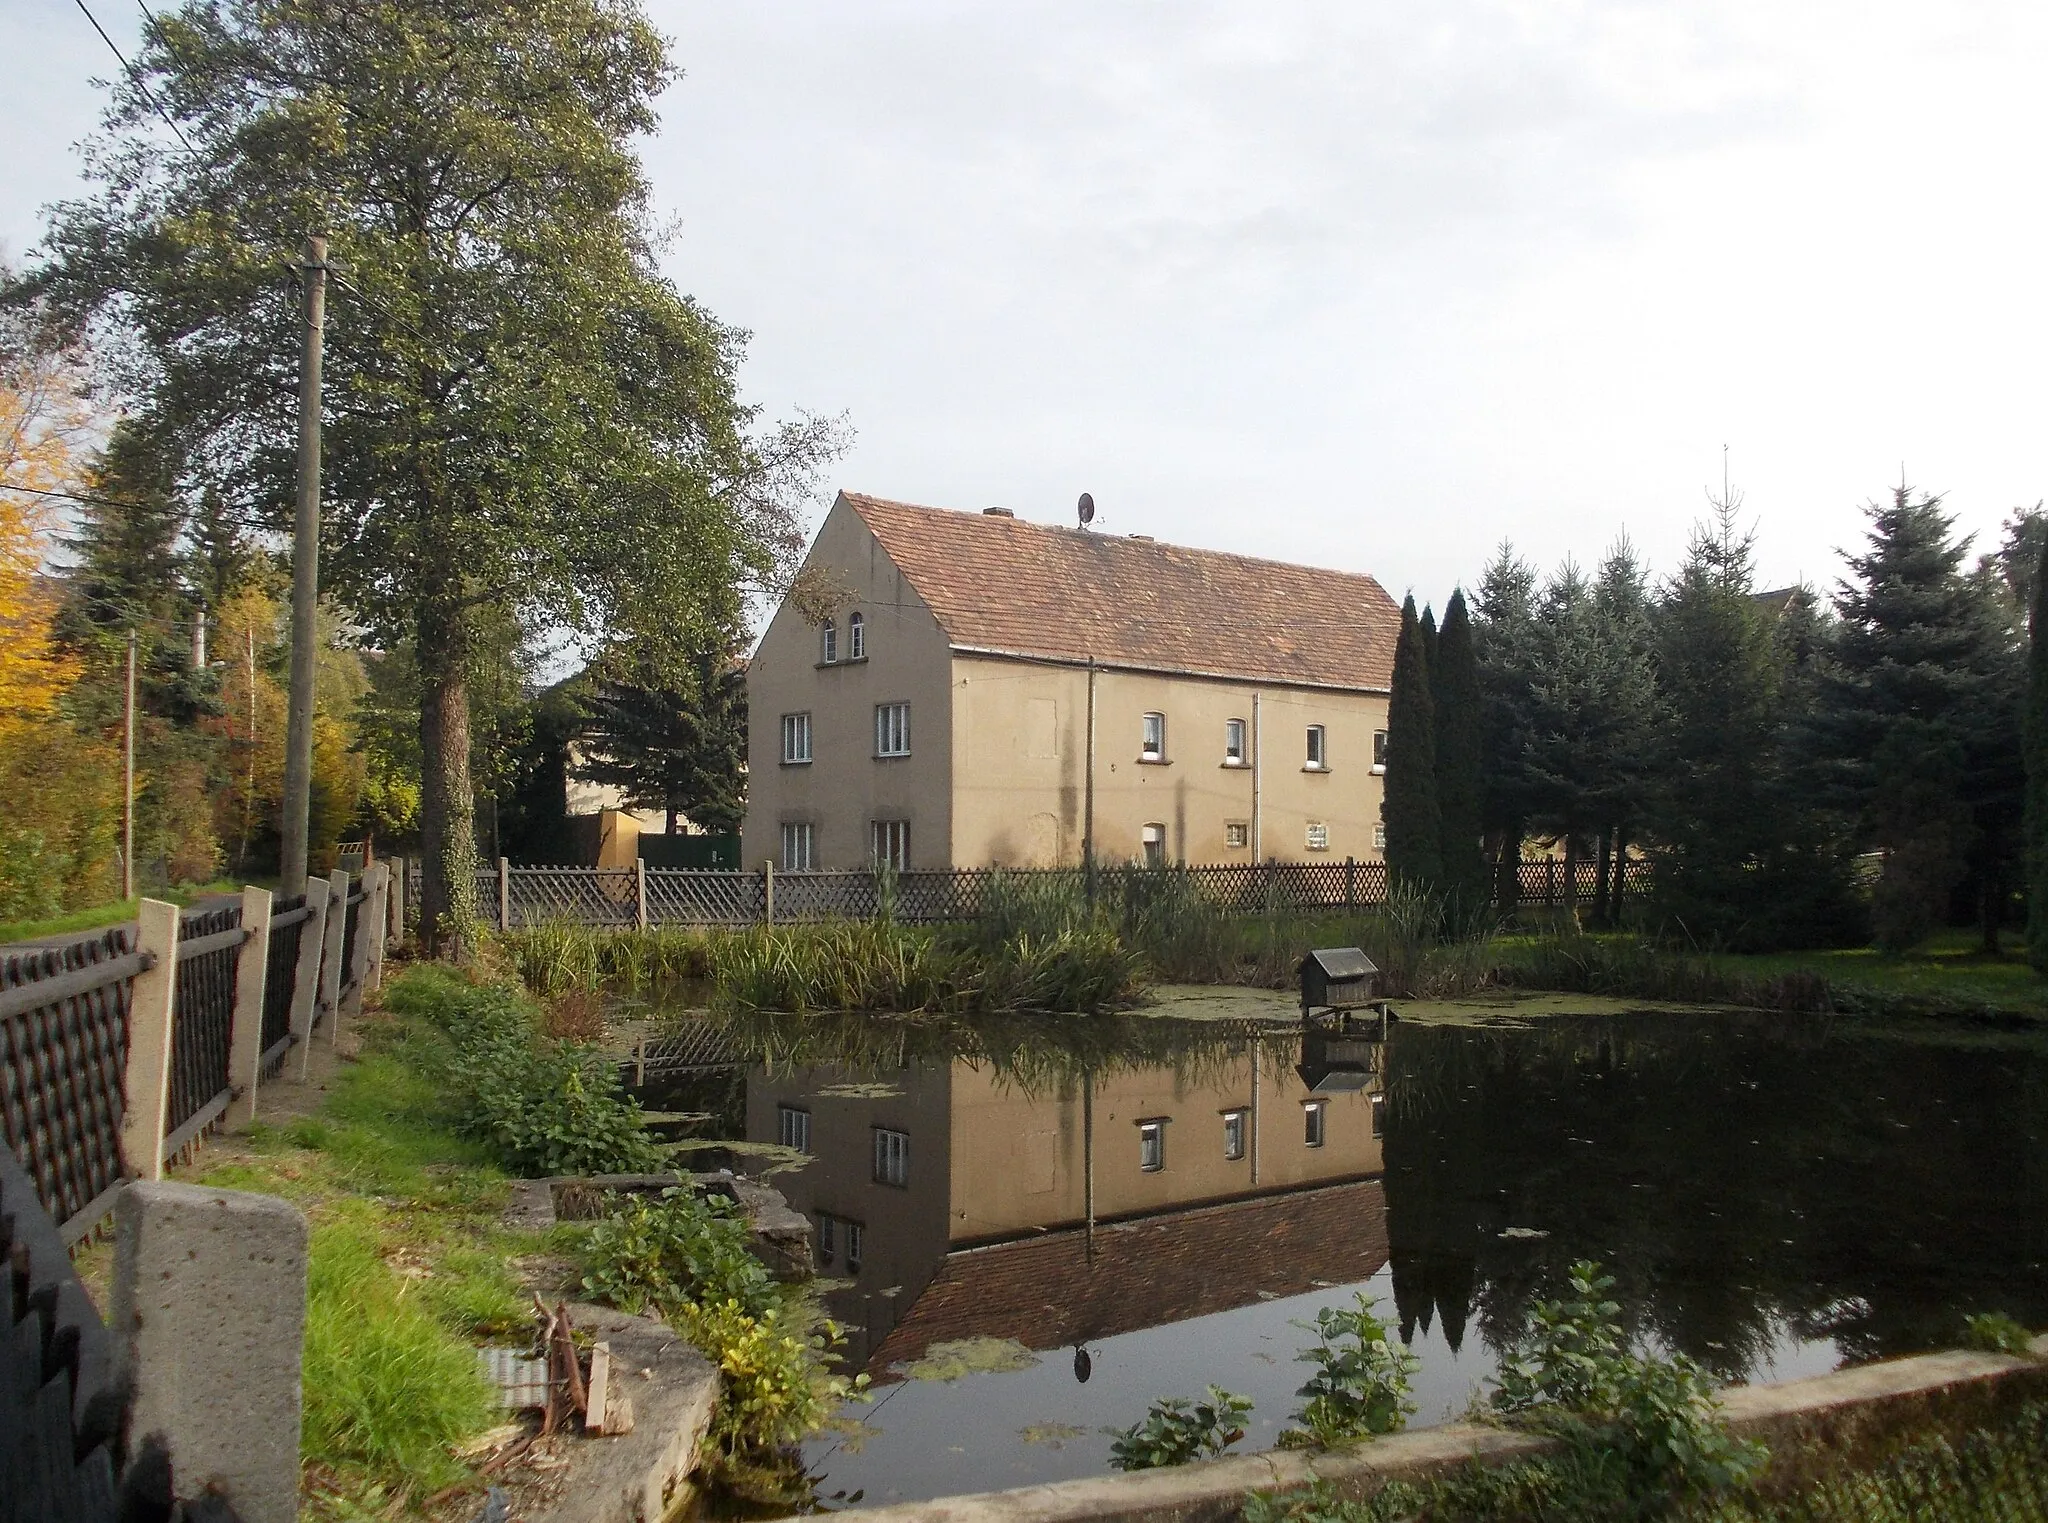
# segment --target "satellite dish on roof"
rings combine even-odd
[[[1092,522],[1095,516],[1095,504],[1091,493],[1083,492],[1078,499],[1077,512],[1080,525],[1084,529]]]

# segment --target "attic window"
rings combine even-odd
[[[821,662],[827,664],[835,663],[838,658],[838,633],[835,621],[828,619],[823,622],[821,630]]]
[[[1166,721],[1164,714],[1154,712],[1143,715],[1143,731],[1141,760],[1152,761],[1164,760]]]
[[[857,661],[865,658],[864,641],[864,618],[861,613],[855,612],[850,615],[848,625],[848,659]]]

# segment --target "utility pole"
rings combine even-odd
[[[122,872],[122,895],[124,899],[134,898],[134,764],[135,744],[137,635],[132,627],[127,638],[124,720],[124,818]]]
[[[285,760],[282,830],[281,892],[287,896],[303,894],[306,888],[314,707],[321,457],[321,377],[326,273],[326,239],[317,236],[307,239],[298,453],[298,485],[294,530],[290,681]]]

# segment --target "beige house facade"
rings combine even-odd
[[[1373,578],[1028,522],[1007,514],[926,508],[842,492],[823,524],[805,565],[810,612],[787,601],[773,619],[749,668],[749,798],[743,860],[787,870],[861,868],[880,860],[905,870],[1132,862],[1197,864],[1380,859],[1383,738],[1399,609]]]

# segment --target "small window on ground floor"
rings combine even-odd
[[[1242,849],[1249,847],[1249,822],[1233,821],[1225,823],[1224,832],[1224,844],[1226,848]]]
[[[1315,1100],[1304,1103],[1304,1135],[1305,1145],[1311,1148],[1321,1148],[1325,1143],[1327,1102],[1320,1100]]]
[[[1142,864],[1148,868],[1162,868],[1166,863],[1166,826],[1162,823],[1148,823],[1141,828]]]
[[[836,1254],[837,1220],[828,1213],[820,1212],[817,1217],[815,1249],[817,1261],[821,1268],[830,1266]]]
[[[1327,851],[1329,847],[1328,830],[1327,823],[1312,821],[1307,823],[1305,835],[1305,846],[1307,850],[1317,852]]]
[[[846,1268],[849,1274],[857,1274],[861,1268],[864,1255],[864,1224],[852,1221],[841,1222],[845,1240]]]
[[[1138,1124],[1141,1156],[1141,1170],[1147,1172],[1158,1172],[1164,1169],[1164,1144],[1166,1121],[1162,1119],[1141,1120]]]
[[[876,820],[871,823],[871,856],[875,866],[905,872],[910,867],[909,837],[910,826],[908,820]]]
[[[784,822],[781,827],[781,868],[786,871],[812,871],[815,867],[815,827],[811,821]]]
[[[1234,1109],[1223,1112],[1224,1142],[1224,1155],[1227,1160],[1242,1160],[1246,1155],[1248,1111],[1244,1109]]]
[[[806,1109],[783,1105],[778,1107],[778,1141],[782,1146],[806,1153],[810,1152],[811,1130],[811,1115]]]

